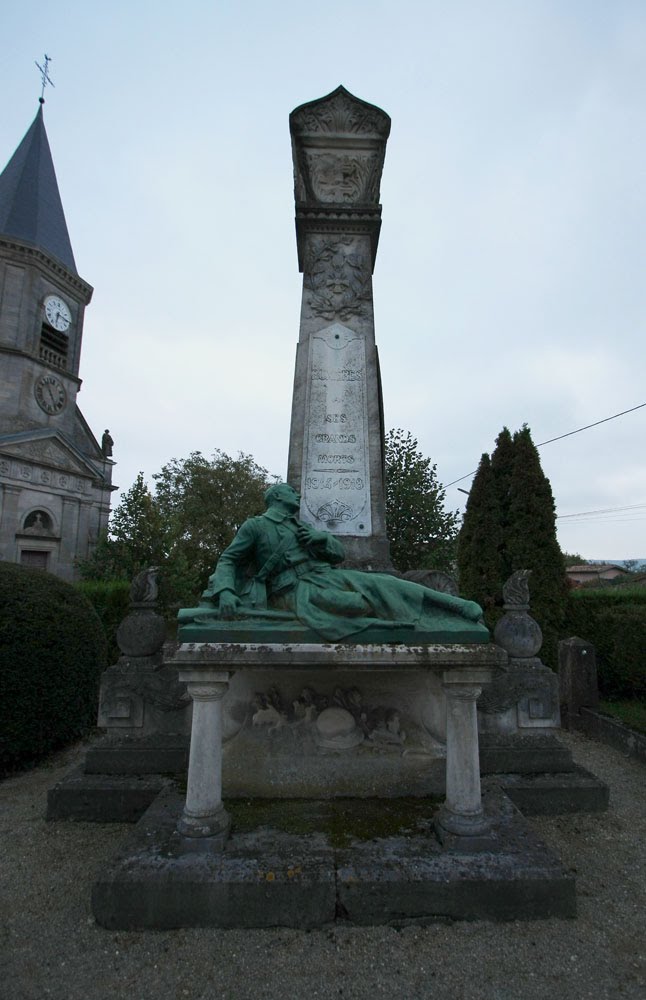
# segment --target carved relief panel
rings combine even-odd
[[[367,250],[360,241],[353,237],[323,236],[313,236],[309,238],[304,284],[308,303],[312,313],[325,319],[347,321],[350,317],[364,314],[371,309],[372,295],[370,259]]]

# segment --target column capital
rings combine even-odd
[[[187,681],[187,688],[188,692],[194,701],[220,701],[224,696],[228,688],[228,681],[215,681],[211,682],[206,680],[196,681]]]
[[[179,680],[184,683],[202,685],[228,684],[233,672],[229,670],[223,670],[217,667],[212,663],[192,663],[183,664],[176,661],[171,661],[173,666],[177,666]]]
[[[442,673],[442,685],[447,694],[451,689],[469,686],[473,686],[480,687],[484,684],[490,682],[493,678],[495,672],[493,667],[485,666],[465,667],[457,667],[445,669]]]
[[[443,683],[443,688],[448,698],[458,701],[475,701],[480,695],[482,691],[482,687],[477,685],[469,684],[459,684],[453,683],[447,684]]]

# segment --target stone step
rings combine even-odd
[[[136,823],[163,790],[169,785],[169,779],[158,775],[139,776],[131,775],[87,775],[81,767],[71,772],[63,779],[48,790],[46,817],[47,821],[62,820],[108,823]]]
[[[526,816],[539,815],[551,815],[582,812],[602,812],[607,810],[609,802],[609,787],[590,772],[576,764],[570,772],[525,775],[519,774],[496,774],[485,779],[484,786],[497,785],[504,790],[517,808]]]
[[[507,736],[484,734],[479,735],[480,774],[504,774],[511,773],[524,774],[553,772],[560,773],[572,771],[575,767],[570,750],[561,743],[556,736],[549,734],[515,734]]]
[[[125,736],[117,738],[110,738],[93,746],[87,751],[84,768],[87,774],[141,775],[154,774],[186,774],[188,766],[190,736],[186,734],[156,734],[142,737]]]

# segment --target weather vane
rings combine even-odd
[[[39,101],[40,105],[45,103],[44,94],[45,89],[48,84],[54,87],[54,83],[49,76],[48,71],[48,65],[52,60],[46,53],[44,56],[44,66],[41,66],[36,60],[35,63],[41,74],[42,85],[41,94]]]

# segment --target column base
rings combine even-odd
[[[434,826],[437,838],[444,848],[469,852],[491,849],[496,839],[489,822],[482,811],[472,814],[457,814],[443,806],[436,817]]]
[[[221,852],[229,836],[231,825],[231,819],[225,809],[221,808],[218,812],[210,816],[194,817],[184,813],[178,822],[176,831],[171,839],[171,847],[174,853],[196,852]]]

